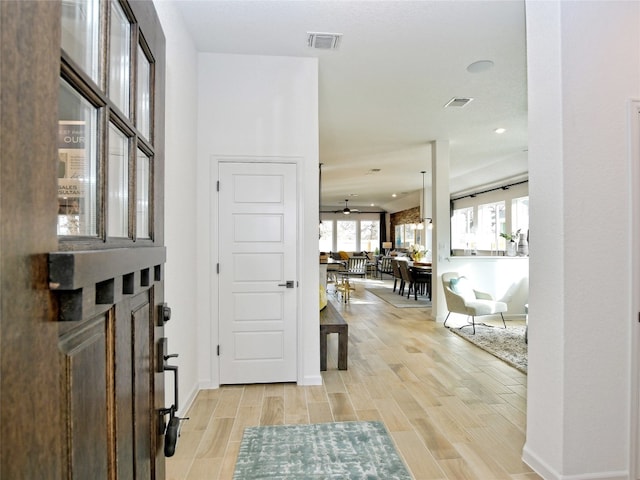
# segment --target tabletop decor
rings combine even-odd
[[[529,252],[528,241],[524,233],[520,233],[517,251],[518,256],[528,256]]]
[[[397,451],[383,423],[378,421],[366,422],[343,422],[312,424],[247,427],[244,431],[233,478],[235,480],[255,480],[259,479],[280,480],[321,479],[408,480],[412,478]]]
[[[500,233],[500,236],[506,239],[506,249],[505,256],[516,256],[517,250],[517,241],[519,238],[521,229],[519,229],[515,232],[509,233]]]
[[[412,245],[411,258],[412,256],[413,261],[419,262],[422,258],[426,255],[427,251],[422,245]]]

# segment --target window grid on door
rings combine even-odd
[[[70,0],[62,7],[62,40],[59,132],[60,142],[58,165],[59,206],[58,211],[58,234],[61,249],[104,248],[152,244],[154,236],[153,207],[153,179],[155,150],[153,129],[155,62],[130,8],[118,0]]]

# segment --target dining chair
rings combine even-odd
[[[413,284],[413,280],[409,271],[408,261],[397,261],[400,272],[403,282],[399,291],[399,295],[404,295],[404,289],[408,286],[408,292],[407,298],[409,298],[412,290]]]
[[[398,282],[400,283],[399,288],[399,292],[397,293],[400,293],[400,289],[403,289],[404,285],[404,281],[401,274],[398,264],[398,260],[393,258],[392,258],[391,262],[392,268],[392,272],[394,279],[393,293],[394,291],[395,293],[397,286],[398,288]]]
[[[379,259],[377,265],[377,269],[380,279],[382,279],[382,274],[386,273],[389,275],[393,275],[392,261],[392,257],[388,256],[384,256]]]

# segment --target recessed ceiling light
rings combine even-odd
[[[479,73],[484,72],[490,70],[494,66],[494,62],[490,60],[481,60],[475,62],[471,64],[467,67],[467,71],[471,73]]]
[[[506,129],[504,128],[497,128],[493,131],[497,134],[502,134],[506,132]]]
[[[376,205],[373,203],[371,203],[370,206],[373,207]]]
[[[394,192],[391,196],[394,198],[398,197],[397,196]]]

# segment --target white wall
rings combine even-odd
[[[532,245],[530,264],[529,355],[527,437],[523,459],[546,478],[630,478],[630,426],[636,416],[631,414],[630,367],[630,339],[637,334],[637,324],[630,314],[630,207],[627,114],[628,100],[640,95],[640,2],[574,2],[570,1],[527,2],[527,23],[529,110],[529,161]]]
[[[195,348],[197,336],[196,295],[196,214],[197,208],[196,183],[197,55],[192,41],[172,3],[156,0],[155,5],[166,39],[166,102],[165,123],[166,127],[165,146],[165,241],[167,248],[167,260],[165,274],[165,300],[172,309],[172,319],[165,325],[165,334],[168,339],[169,353],[178,353],[180,357],[169,360],[170,364],[179,366],[180,415],[184,413],[198,390],[197,373],[197,358]],[[166,406],[173,403],[173,382],[171,374],[166,374]]]
[[[198,89],[198,204],[202,207],[198,212],[198,257],[199,379],[202,387],[218,387],[218,359],[212,347],[218,344],[217,291],[217,276],[212,273],[218,260],[215,245],[217,238],[217,226],[213,216],[217,210],[217,195],[210,193],[211,172],[218,158],[236,156],[240,158],[283,157],[301,160],[298,166],[300,199],[299,232],[300,236],[299,275],[299,331],[298,384],[321,384],[319,366],[318,289],[319,268],[318,255],[318,67],[316,58],[268,57],[241,55],[201,54],[199,56]]]

